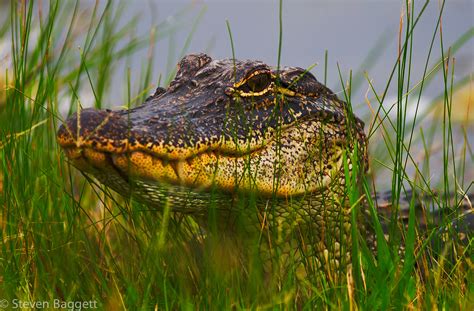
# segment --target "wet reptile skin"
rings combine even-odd
[[[349,260],[351,222],[345,182],[344,164],[352,172],[351,156],[358,150],[357,175],[365,173],[367,166],[367,152],[364,125],[332,91],[317,81],[311,73],[296,67],[283,67],[278,71],[259,61],[215,60],[204,54],[185,56],[178,65],[177,75],[167,89],[160,88],[140,106],[129,110],[103,110],[85,109],[70,117],[60,128],[57,134],[58,142],[73,165],[125,196],[130,196],[158,210],[168,203],[173,212],[190,214],[206,228],[210,206],[215,212],[219,231],[245,240],[273,233],[288,254],[297,249],[305,255],[294,255],[298,258],[314,257],[317,266],[322,263],[338,265]],[[274,248],[278,242],[264,239],[262,249]],[[364,226],[361,216],[360,227]]]

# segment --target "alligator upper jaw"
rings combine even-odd
[[[191,144],[186,143],[186,138],[181,139],[174,143],[161,138],[169,135],[168,129],[164,130],[162,135],[149,131],[141,126],[136,127],[133,123],[128,124],[127,119],[116,112],[108,110],[85,109],[71,117],[59,128],[57,135],[57,142],[64,149],[76,150],[68,153],[75,154],[84,149],[89,149],[104,153],[117,154],[127,154],[135,152],[141,152],[150,154],[164,161],[175,161],[186,160],[204,153],[213,152],[230,156],[244,156],[261,148],[273,139],[273,133],[269,131],[260,136],[260,141],[239,142],[232,139],[224,139],[224,135],[220,136],[203,137]],[[283,131],[286,126],[282,126]]]
[[[162,160],[185,160],[209,152],[214,152],[225,155],[239,157],[257,151],[272,141],[279,133],[296,124],[313,120],[330,123],[339,124],[343,127],[345,118],[342,112],[332,107],[328,100],[319,98],[300,103],[301,99],[288,98],[284,101],[287,108],[282,112],[277,109],[279,113],[272,113],[270,109],[241,115],[240,111],[235,115],[226,116],[225,108],[218,106],[219,111],[209,111],[194,115],[183,108],[161,107],[161,103],[144,104],[133,109],[116,111],[106,110],[84,109],[72,115],[59,129],[57,135],[57,141],[62,148],[90,148],[97,151],[114,154],[129,153],[137,151],[149,153]]]

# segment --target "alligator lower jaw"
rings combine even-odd
[[[123,178],[124,182],[137,181],[186,187],[200,191],[205,191],[215,186],[223,192],[232,193],[238,190],[248,192],[257,192],[261,195],[266,196],[288,197],[294,195],[298,195],[302,193],[295,193],[294,185],[284,184],[278,187],[274,186],[275,179],[270,181],[251,178],[254,173],[248,174],[247,168],[243,168],[244,175],[238,173],[239,168],[246,164],[252,156],[252,153],[242,157],[219,156],[214,153],[203,153],[198,156],[184,160],[163,160],[149,153],[138,151],[126,153],[113,154],[95,150],[89,147],[80,148],[72,147],[66,147],[64,152],[74,166],[80,170],[95,175],[117,174]]]
[[[93,174],[97,172],[105,173],[109,172],[114,173],[118,173],[126,179],[140,179],[159,182],[167,182],[173,184],[186,184],[180,173],[180,168],[182,161],[163,161],[149,154],[139,151],[135,151],[128,153],[117,153],[117,154],[95,150],[95,149],[88,147],[79,148],[75,147],[68,147],[63,149],[66,155],[70,160],[74,166],[83,171]]]

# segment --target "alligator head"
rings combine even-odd
[[[197,198],[205,199],[211,188],[227,194],[250,191],[263,196],[289,197],[312,193],[322,193],[332,185],[344,185],[343,152],[353,150],[357,144],[362,162],[366,162],[366,144],[362,121],[352,115],[342,101],[310,73],[301,68],[293,67],[273,68],[260,61],[227,59],[215,61],[203,53],[185,56],[179,63],[176,77],[166,89],[160,88],[140,106],[127,110],[106,110],[84,109],[71,116],[58,130],[57,139],[72,164],[122,194],[133,194],[137,199],[159,206],[165,197],[173,197],[175,210],[194,210]]]

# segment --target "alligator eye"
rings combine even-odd
[[[251,92],[255,92],[256,93],[260,92],[264,90],[270,85],[271,81],[271,77],[269,73],[261,73],[253,76],[248,79],[245,84]]]

